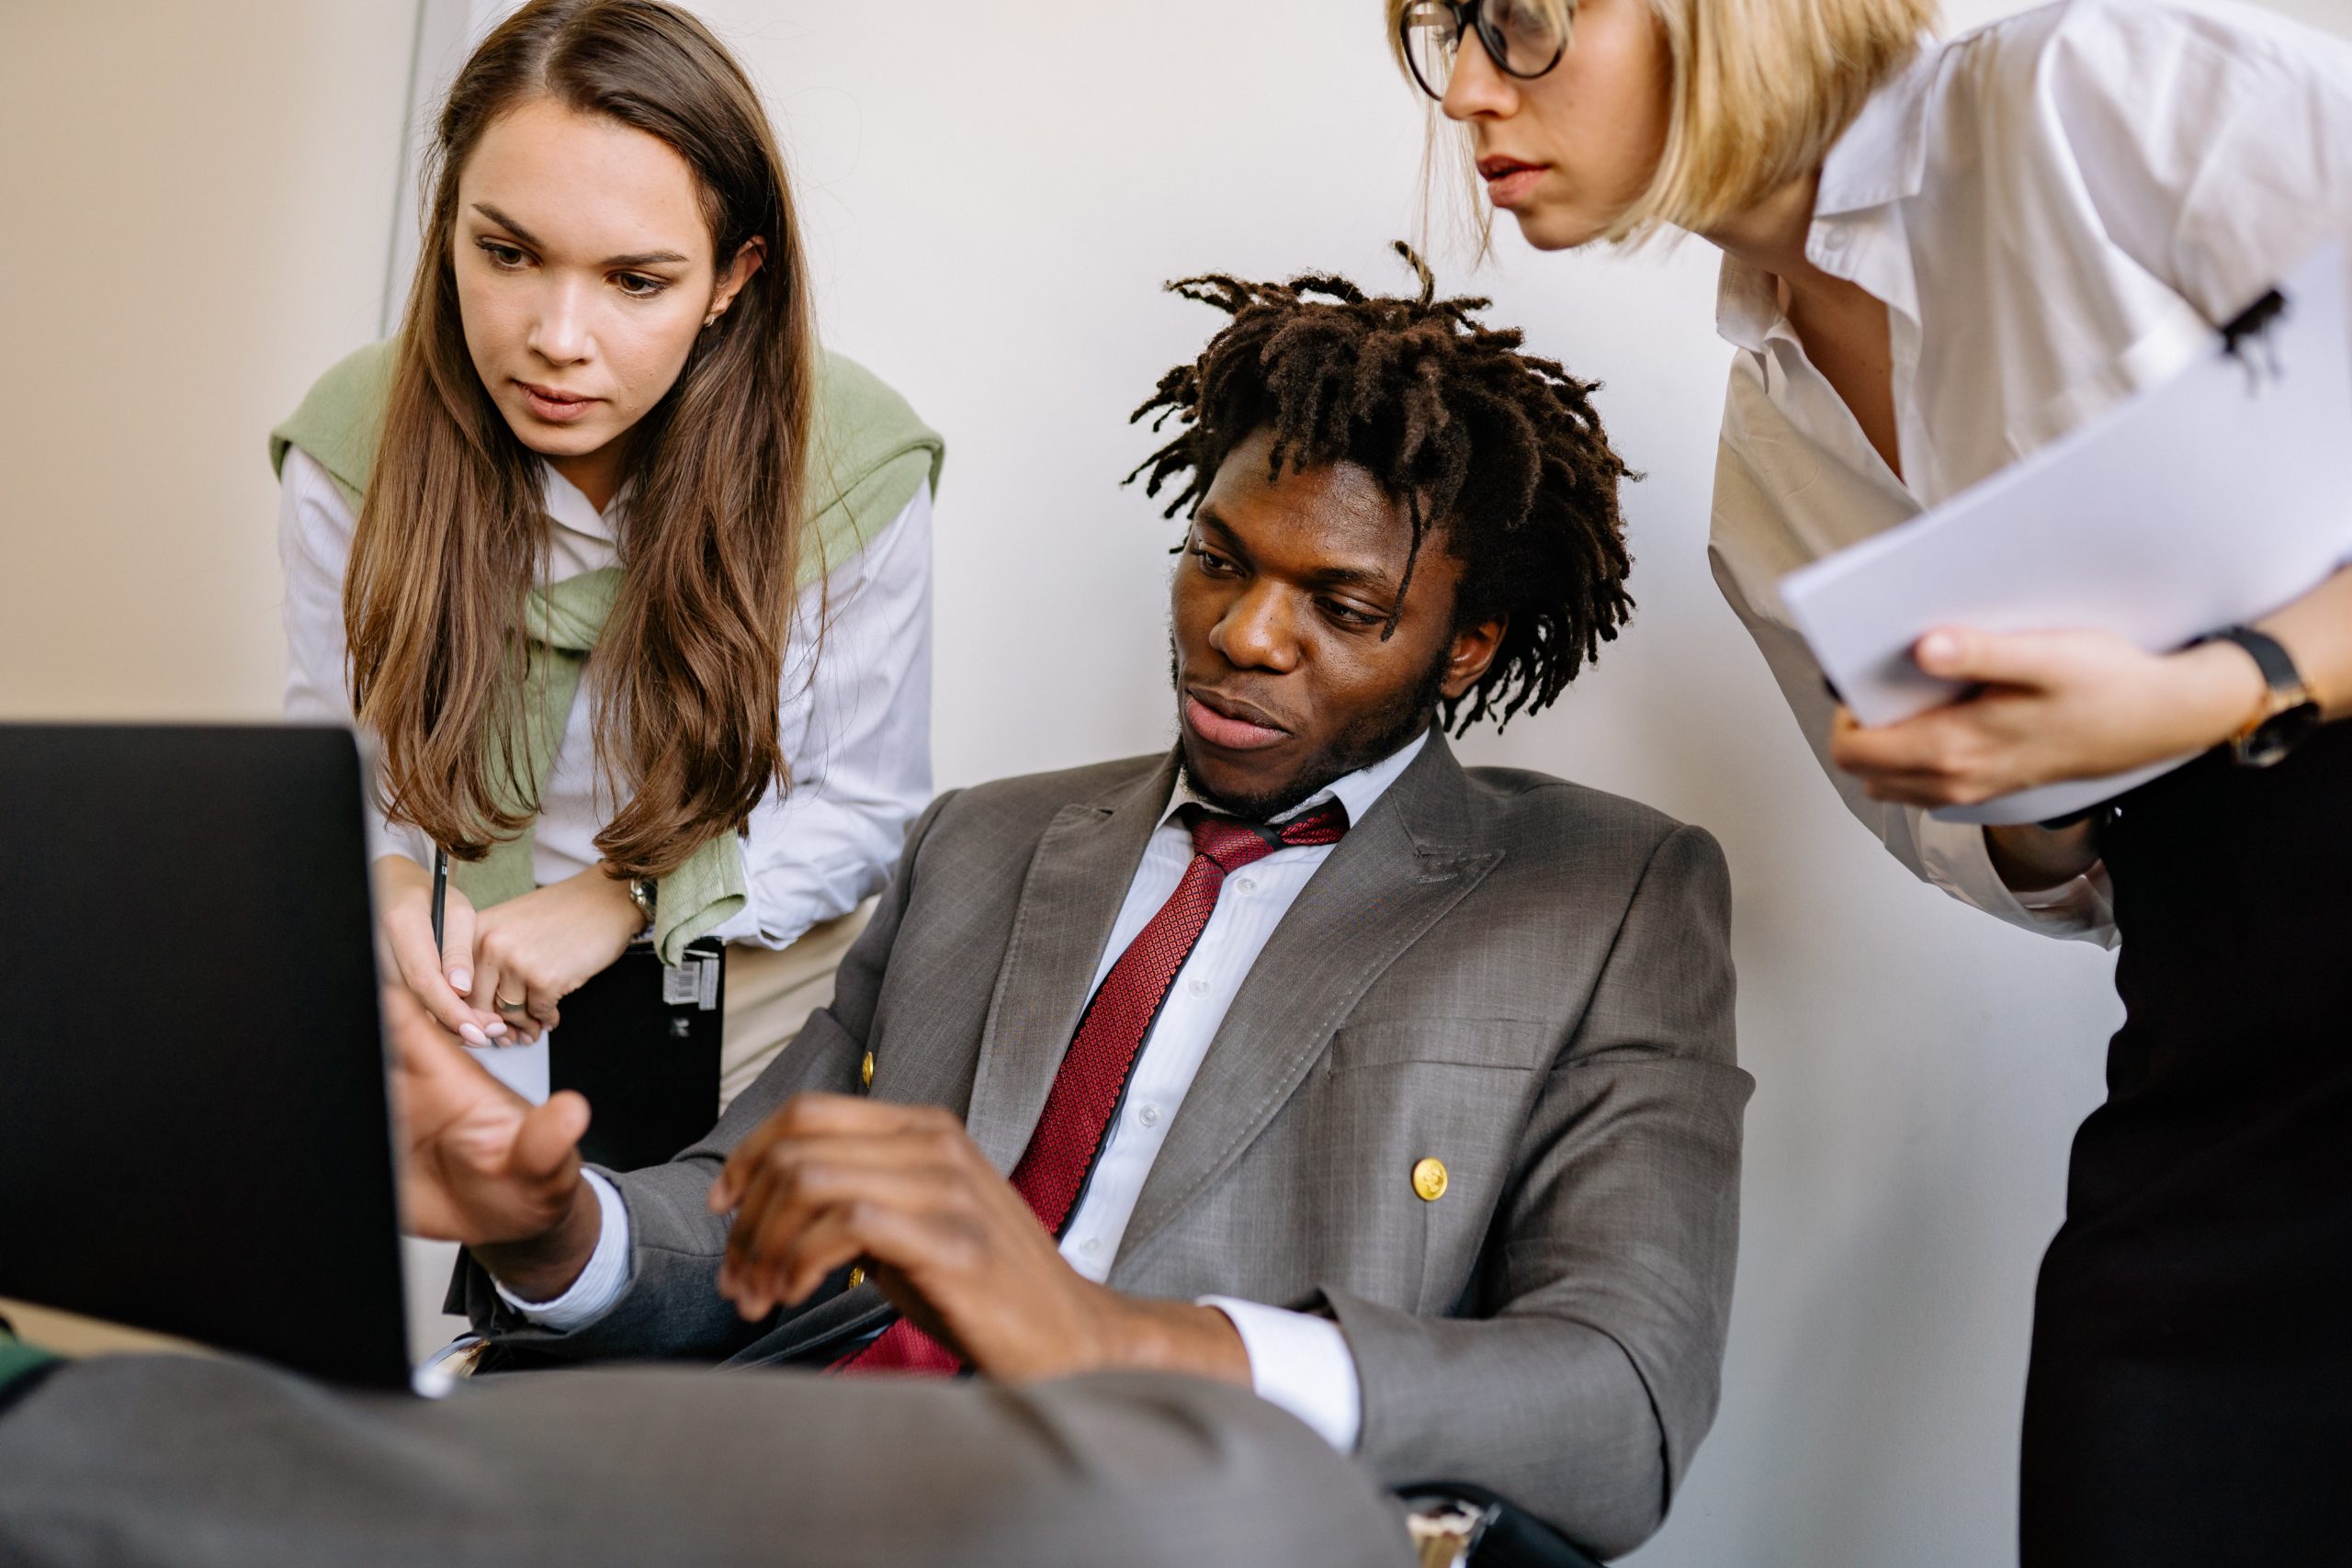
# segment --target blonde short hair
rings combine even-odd
[[[1659,164],[1646,188],[1598,237],[1619,242],[1639,241],[1664,226],[1703,232],[1817,166],[1871,96],[1907,63],[1938,19],[1937,0],[1648,0],[1667,46],[1670,69],[1668,130]],[[1414,0],[1385,0],[1391,41],[1403,65],[1400,21]],[[1534,0],[1572,28],[1577,0]]]

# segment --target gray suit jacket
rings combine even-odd
[[[1726,868],[1711,837],[1632,802],[1528,772],[1462,768],[1436,736],[1303,889],[1238,994],[1149,1173],[1108,1280],[1114,1289],[1169,1299],[1220,1293],[1331,1314],[1349,1340],[1363,1382],[1362,1458],[1388,1482],[1460,1478],[1513,1496],[1604,1555],[1627,1551],[1657,1528],[1715,1407],[1735,1257],[1741,1116],[1751,1081],[1735,1064]],[[481,1327],[563,1358],[667,1357],[760,1364],[827,1359],[889,1310],[875,1287],[835,1280],[805,1305],[746,1325],[713,1288],[725,1233],[705,1195],[728,1150],[794,1092],[854,1092],[869,1049],[876,1097],[960,1108],[978,1144],[1008,1173],[1031,1135],[1136,867],[1170,795],[1173,758],[1149,757],[987,784],[942,796],[914,827],[894,885],[838,973],[835,997],[700,1145],[667,1165],[617,1178],[633,1225],[632,1279],[615,1310],[582,1331],[554,1337],[513,1314],[477,1272],[457,1288]],[[1428,1156],[1444,1162],[1450,1184],[1437,1201],[1418,1196],[1411,1172]]]

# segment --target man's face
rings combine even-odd
[[[1347,463],[1266,479],[1272,436],[1262,430],[1236,447],[1218,469],[1188,536],[1171,589],[1174,670],[1184,767],[1194,791],[1224,809],[1252,818],[1279,813],[1341,776],[1387,755],[1419,733],[1440,696],[1460,696],[1486,672],[1505,628],[1500,619],[1458,629],[1452,623],[1461,569],[1441,532],[1427,534],[1392,637],[1380,635],[1398,604],[1411,539],[1408,509],[1363,468]]]

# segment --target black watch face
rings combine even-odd
[[[2321,726],[2321,713],[2317,704],[2307,702],[2277,715],[2259,727],[2243,745],[2241,754],[2245,764],[2267,768],[2282,760]]]

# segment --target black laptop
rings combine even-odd
[[[0,1295],[177,1336],[350,1384],[431,1390],[434,1380],[413,1381],[407,1347],[396,1199],[362,821],[361,762],[352,733],[334,728],[0,725]]]

